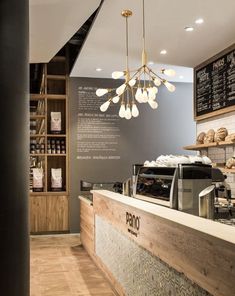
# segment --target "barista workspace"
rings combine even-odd
[[[1,31],[0,65],[2,74],[0,109],[4,110],[1,123],[3,139],[2,144],[1,204],[0,211],[2,240],[1,245],[1,265],[4,271],[1,277],[1,294],[5,296],[199,296],[235,296],[235,42],[235,2],[231,0],[220,1],[208,0],[189,1],[123,0],[49,1],[29,0],[2,0],[0,7]]]

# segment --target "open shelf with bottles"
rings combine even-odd
[[[63,50],[61,55],[57,55],[48,63],[43,65],[41,80],[37,85],[40,93],[31,93],[30,98],[30,194],[30,227],[31,233],[58,232],[68,232],[69,228],[68,219],[69,198],[68,157],[68,98],[67,94],[68,90],[68,63],[65,50]],[[34,177],[39,179],[36,180],[41,187],[35,188],[33,181]],[[36,172],[35,177],[32,172]]]
[[[67,65],[66,56],[55,56],[48,64],[44,64],[41,85],[39,94],[30,94],[30,160],[33,164],[35,168],[39,168],[43,170],[43,187],[42,192],[48,192],[49,194],[53,192],[51,176],[53,169],[61,170],[62,174],[62,188],[58,190],[58,194],[63,193],[68,193],[68,157],[67,153],[68,149],[67,132],[68,134],[67,113]],[[32,187],[32,174],[31,176],[31,183],[30,191],[34,192],[39,189]],[[41,159],[43,159],[43,165],[41,165]]]

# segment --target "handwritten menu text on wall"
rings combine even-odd
[[[233,50],[201,68],[195,70],[195,117],[207,114],[228,107],[235,105],[235,50]]]

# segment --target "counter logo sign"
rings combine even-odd
[[[126,212],[126,225],[128,225],[128,232],[137,237],[139,232],[140,226],[140,216],[136,216],[128,212]]]

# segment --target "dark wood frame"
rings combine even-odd
[[[194,119],[195,121],[199,121],[204,119],[212,117],[226,113],[230,112],[235,111],[235,105],[224,108],[220,110],[218,110],[205,114],[197,116],[196,113],[196,72],[200,69],[205,67],[208,65],[231,51],[235,50],[235,43],[233,44],[219,53],[215,55],[209,59],[200,64],[194,68]]]

